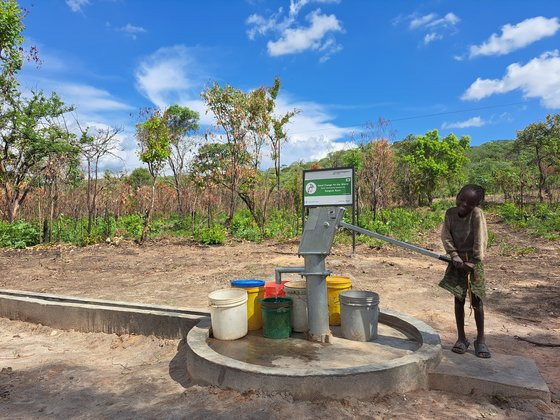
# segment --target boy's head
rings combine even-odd
[[[469,214],[474,208],[478,206],[483,202],[485,194],[485,190],[481,186],[473,184],[468,184],[462,188],[457,196],[456,200],[456,204],[458,208],[458,212],[460,216],[465,216]]]

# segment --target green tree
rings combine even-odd
[[[192,150],[195,142],[192,135],[198,128],[199,114],[191,109],[177,105],[173,105],[168,108],[164,114],[170,138],[170,154],[168,158],[168,162],[173,174],[174,184],[177,201],[177,209],[179,214],[183,214],[184,210],[182,194],[183,187],[182,182],[187,168],[187,153]]]
[[[4,191],[4,216],[10,222],[14,220],[21,205],[26,198],[31,189],[35,187],[48,168],[50,163],[57,157],[76,152],[75,136],[67,130],[64,116],[73,109],[65,105],[55,93],[48,98],[41,92],[32,92],[30,97],[24,99],[18,98],[10,106],[5,108],[0,116],[0,185]]]
[[[549,183],[549,175],[553,169],[557,169],[559,165],[560,151],[560,114],[551,115],[546,115],[546,120],[530,124],[522,130],[517,131],[516,143],[519,149],[524,148],[532,152],[533,156],[532,163],[537,168],[539,176],[537,184],[539,200],[544,201],[543,192],[545,192],[550,201],[552,201],[552,192]]]
[[[16,75],[23,65],[23,50],[22,45],[24,39],[22,33],[24,29],[23,20],[25,14],[19,7],[15,0],[0,0],[0,94],[6,99],[17,87],[17,80]]]
[[[249,210],[255,222],[263,233],[267,219],[268,206],[271,195],[275,188],[280,192],[281,148],[282,141],[287,141],[287,136],[284,127],[297,112],[296,110],[290,111],[279,117],[275,116],[276,102],[280,86],[280,78],[275,78],[274,85],[268,88],[261,87],[248,93],[247,100],[249,123],[249,146],[247,150],[251,165],[242,166],[238,194]],[[275,183],[269,172],[260,170],[263,148],[268,144],[271,152],[270,156],[274,163],[274,171]]]
[[[276,77],[273,85],[267,89],[268,95],[266,101],[265,116],[266,114],[265,124],[266,130],[264,130],[269,141],[271,153],[271,158],[274,163],[274,170],[276,181],[276,186],[277,194],[280,194],[281,150],[281,146],[283,142],[287,142],[288,138],[285,129],[286,124],[296,115],[301,111],[294,109],[279,116],[275,115],[276,105],[278,95],[281,85],[280,79]]]
[[[436,189],[440,186],[443,181],[458,176],[462,167],[468,160],[465,156],[465,151],[469,148],[469,136],[464,136],[459,139],[452,133],[441,139],[437,130],[432,130],[421,136],[409,136],[396,145],[399,162],[399,169],[400,181],[404,192],[419,205],[432,203]]]
[[[163,169],[171,154],[170,147],[171,137],[166,115],[159,110],[154,110],[146,121],[137,124],[136,129],[136,135],[138,143],[140,149],[139,154],[140,160],[146,164],[152,178],[150,205],[146,211],[142,233],[138,243],[142,244],[146,240],[153,211],[155,199],[155,189],[157,178]]]
[[[228,172],[227,168],[230,161],[228,145],[221,143],[209,143],[201,146],[198,150],[191,167],[191,175],[195,185],[199,194],[195,195],[195,201],[200,194],[206,207],[207,219],[208,227],[211,227],[212,215],[212,204],[216,202],[216,197],[220,193],[215,187],[220,185],[228,187],[229,183],[227,180]],[[195,222],[195,215],[193,211],[192,215],[193,229]]]
[[[86,194],[88,214],[88,220],[87,229],[88,235],[91,235],[93,219],[97,216],[97,198],[101,188],[103,187],[99,187],[99,167],[101,159],[109,155],[119,158],[115,153],[117,146],[117,136],[122,130],[122,128],[114,127],[105,127],[103,128],[86,126],[83,130],[80,126],[81,135],[79,140],[80,152],[86,162],[86,169],[87,185]]]
[[[200,94],[209,110],[215,116],[217,127],[221,130],[220,134],[224,135],[228,150],[229,163],[227,169],[228,173],[227,177],[230,203],[226,224],[231,223],[236,207],[236,198],[238,194],[242,168],[249,162],[248,145],[252,125],[249,103],[249,95],[241,90],[228,85],[221,87],[217,82]]]
[[[152,179],[149,171],[145,168],[140,167],[133,170],[128,177],[127,182],[135,189],[133,190],[138,190],[140,187],[150,185]]]

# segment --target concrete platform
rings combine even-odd
[[[303,333],[293,333],[289,339],[268,339],[262,336],[262,331],[252,331],[244,338],[230,342],[209,338],[208,343],[209,347],[220,354],[246,363],[272,367],[295,368],[347,368],[355,366],[367,365],[375,362],[392,360],[411,354],[419,348],[421,344],[414,339],[396,329],[380,323],[378,339],[371,342],[360,342],[343,339],[341,334],[340,327],[330,327],[333,335],[329,344],[308,341]]]
[[[429,385],[431,389],[462,394],[473,394],[500,395],[506,397],[536,398],[549,402],[551,397],[548,386],[540,374],[535,362],[530,358],[493,353],[491,359],[484,359],[476,357],[472,350],[462,355],[456,354],[445,348],[441,363],[429,374]]]
[[[379,315],[380,335],[378,342],[361,343],[335,338],[330,344],[311,343],[299,336],[284,340],[268,340],[260,337],[258,332],[243,339],[230,342],[221,342],[212,338],[210,320],[205,320],[191,330],[187,337],[187,369],[191,378],[198,383],[214,385],[239,391],[260,390],[266,392],[288,392],[297,399],[308,399],[326,398],[341,399],[350,397],[363,398],[428,388],[428,374],[439,362],[441,355],[440,339],[436,332],[427,325],[409,316],[392,311],[382,310]]]

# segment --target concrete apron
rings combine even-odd
[[[187,368],[194,380],[240,391],[255,389],[271,392],[278,391],[288,392],[298,399],[329,398],[365,398],[395,392],[406,392],[418,389],[433,389],[456,393],[475,393],[508,397],[537,398],[550,402],[550,392],[532,359],[493,353],[492,359],[477,359],[474,354],[456,355],[448,350],[442,351],[438,334],[427,325],[411,317],[391,311],[381,311],[379,321],[400,330],[419,341],[421,347],[412,354],[385,362],[343,369],[297,369],[275,368],[248,364],[219,354],[207,346],[211,331],[209,313],[203,310],[198,310],[122,302],[0,289],[0,317],[46,325],[54,328],[87,332],[152,335],[164,338],[180,339],[187,338],[188,349]]]

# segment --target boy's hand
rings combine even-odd
[[[474,269],[475,265],[474,263],[468,262],[464,262],[464,264],[463,264],[465,269],[469,271],[472,271]]]
[[[455,256],[452,258],[452,262],[455,268],[459,269],[463,268],[463,264],[464,264],[463,260],[458,256]]]

